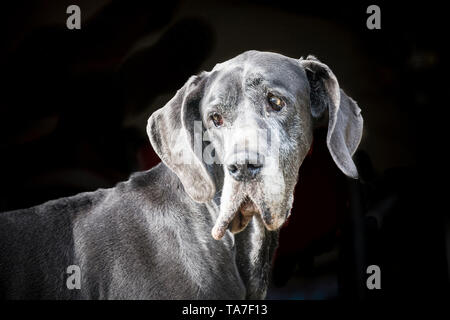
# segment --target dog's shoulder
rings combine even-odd
[[[121,204],[125,204],[128,208],[145,210],[147,215],[153,215],[165,212],[177,211],[179,207],[183,207],[193,208],[195,206],[185,191],[183,186],[177,176],[166,166],[162,163],[147,171],[133,173],[127,181],[117,184],[113,191],[117,194],[116,198],[122,199]]]

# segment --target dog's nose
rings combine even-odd
[[[244,164],[232,164],[227,166],[227,168],[230,174],[233,178],[234,179],[238,181],[249,181],[255,179],[262,169],[263,165],[260,163],[250,163],[250,162],[246,160]]]

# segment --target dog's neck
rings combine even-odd
[[[245,229],[241,232],[234,234],[236,255],[236,265],[240,275],[246,287],[246,299],[264,299],[267,291],[272,260],[274,252],[278,244],[279,231],[268,231],[264,226],[262,219],[259,215],[255,215]],[[206,205],[212,216],[213,223],[218,215],[218,206],[216,201],[212,201]]]
[[[273,255],[278,243],[279,231],[269,231],[265,228],[260,216],[254,216],[248,226],[242,232],[235,234],[236,256],[236,261],[238,269],[247,289],[246,299],[264,299],[266,294],[269,283],[269,278]]]

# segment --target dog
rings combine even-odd
[[[133,174],[128,181],[118,183],[114,188],[102,189],[48,202],[32,208],[0,213],[0,298],[8,299],[264,299],[267,290],[272,256],[277,245],[278,231],[289,216],[299,169],[312,144],[314,127],[328,124],[326,142],[330,153],[338,168],[350,178],[359,178],[352,157],[362,138],[363,120],[358,104],[344,93],[331,69],[313,56],[297,59],[270,52],[248,51],[214,67],[212,71],[192,76],[166,105],[152,114],[148,120],[147,131],[152,145],[162,162],[150,170]],[[78,271],[78,283],[72,276],[71,270]]]

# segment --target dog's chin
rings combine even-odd
[[[283,215],[273,215],[264,203],[259,204],[255,203],[251,198],[246,197],[239,206],[228,228],[232,233],[238,233],[244,230],[250,222],[254,215],[259,215],[264,225],[269,231],[273,231],[277,230],[282,226],[285,221],[287,214]]]
[[[278,230],[282,226],[286,219],[287,215],[285,214],[276,214],[266,207],[264,203],[256,202],[246,196],[239,204],[235,206],[235,211],[229,211],[228,218],[222,219],[219,218],[212,231],[213,238],[217,240],[221,239],[224,235],[227,229],[234,234],[241,232],[246,228],[255,215],[259,217],[267,230],[272,231]]]
[[[260,208],[256,205],[254,201],[247,197],[246,197],[239,206],[237,211],[235,212],[234,217],[231,222],[229,226],[229,230],[234,233],[237,233],[244,230],[255,214],[261,214]]]
[[[219,209],[219,213],[211,233],[214,239],[219,240],[225,235],[227,230],[234,234],[243,231],[249,224],[253,218],[256,218],[264,224],[265,229],[272,231],[278,230],[285,221],[287,216],[285,212],[290,203],[286,203],[280,193],[277,194],[273,197],[266,197],[264,191],[269,188],[264,188],[257,184],[239,184],[232,181],[225,181]],[[281,199],[275,199],[279,195]]]

